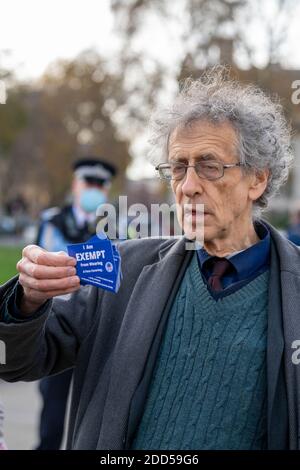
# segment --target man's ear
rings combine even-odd
[[[267,186],[268,181],[269,177],[269,169],[264,169],[262,170],[256,170],[252,173],[250,182],[249,191],[249,198],[253,201],[257,200],[264,192]]]

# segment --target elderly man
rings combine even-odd
[[[268,200],[286,179],[291,159],[288,130],[280,107],[255,87],[246,87],[223,76],[222,69],[213,69],[204,78],[186,83],[171,107],[153,118],[153,142],[160,153],[157,168],[162,178],[170,181],[178,206],[178,218],[185,231],[185,236],[179,239],[147,239],[120,243],[123,271],[123,281],[117,295],[92,287],[80,287],[73,259],[63,254],[51,253],[34,246],[26,247],[18,267],[20,275],[4,285],[1,290],[2,301],[0,334],[7,344],[7,364],[1,367],[1,377],[7,381],[32,380],[74,367],[74,385],[68,439],[69,449],[299,449],[300,369],[298,351],[300,341],[299,294],[300,259],[299,248],[281,237],[273,227],[257,218],[258,212],[267,205]],[[186,249],[197,217],[197,204],[204,204],[204,245],[196,250]],[[191,207],[186,217],[185,204]]]

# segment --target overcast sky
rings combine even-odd
[[[72,58],[86,48],[94,47],[104,54],[112,54],[117,44],[116,35],[112,32],[113,20],[108,0],[0,0],[0,53],[5,49],[11,52],[10,58],[0,57],[1,63],[10,64],[21,78],[28,78],[37,77],[43,73],[48,64],[58,58]],[[146,31],[142,39],[142,47],[146,47],[149,53],[157,53],[171,63],[174,59],[174,50],[178,49],[176,42],[176,30],[171,37],[168,29],[168,38],[164,37],[163,29],[159,30],[160,24],[155,24],[155,36],[152,31]],[[289,28],[289,38],[285,56],[289,66],[300,67],[300,53],[299,49],[300,39],[300,0],[296,0],[297,7],[290,12]],[[256,31],[250,32],[252,38],[259,37],[259,26]],[[264,8],[268,8],[274,0],[264,0]]]
[[[23,0],[0,0],[0,51],[7,48],[11,53],[10,59],[5,61],[14,67],[20,77],[37,77],[42,74],[48,64],[58,58],[69,58],[73,57],[86,48],[95,47],[104,52],[108,52],[112,46],[112,17],[109,6],[109,0]]]
[[[110,8],[110,0],[16,0],[0,0],[0,64],[12,67],[20,78],[35,78],[40,76],[51,62],[59,58],[72,58],[86,48],[95,48],[103,54],[112,57],[118,46],[118,39],[116,34],[113,30],[113,18]],[[146,47],[149,54],[163,57],[164,62],[171,65],[180,46],[176,42],[176,30],[169,28],[167,34],[164,22],[151,22],[151,29],[145,29],[139,48]],[[9,56],[2,54],[3,49],[10,51]],[[152,34],[155,27],[155,35]]]

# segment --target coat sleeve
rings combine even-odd
[[[100,309],[100,300],[99,289],[91,286],[83,286],[74,293],[63,296],[57,297],[49,301],[42,307],[41,314],[23,322],[11,323],[0,322],[0,340],[1,344],[0,377],[4,380],[11,382],[22,380],[29,381],[40,379],[41,377],[57,373],[74,366],[80,346],[88,334],[97,319]],[[16,277],[0,287],[0,309],[7,308],[9,298],[18,281]]]

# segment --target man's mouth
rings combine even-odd
[[[184,214],[187,216],[201,217],[202,216],[211,215],[211,212],[206,210],[201,210],[190,208],[186,209],[184,209]]]

